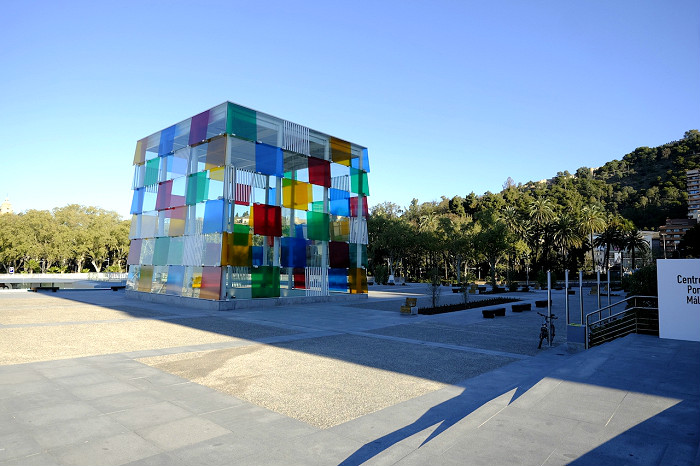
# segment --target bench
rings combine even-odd
[[[117,291],[121,289],[125,289],[126,287],[126,285],[115,285],[110,287],[112,291]]]
[[[495,310],[482,310],[483,319],[484,318],[495,318]]]
[[[548,303],[549,302],[545,299],[546,300],[539,300],[535,301],[535,306],[538,308],[542,308],[547,307]],[[551,305],[551,301],[550,299],[550,303]]]
[[[417,308],[416,308],[415,312],[413,308],[417,306],[417,298],[406,298],[405,303],[406,304],[401,305],[400,310],[401,314],[404,315],[416,315],[417,313]]]
[[[495,316],[499,317],[503,317],[507,314],[505,314],[506,310],[504,306],[503,308],[499,308],[493,309]]]
[[[513,304],[511,308],[512,312],[517,312],[530,311],[531,309],[531,303],[520,303],[516,304]]]
[[[53,292],[55,292],[60,288],[57,286],[39,286],[37,287],[32,287],[31,290],[35,292],[40,291],[47,291],[49,290]]]
[[[567,293],[570,295],[575,295],[575,290],[573,289],[569,289],[568,291],[567,289]]]

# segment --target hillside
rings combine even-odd
[[[623,156],[621,160],[613,160],[592,171],[586,167],[579,168],[574,176],[567,172],[560,172],[547,185],[531,183],[521,186],[520,189],[541,196],[554,197],[560,205],[571,205],[576,206],[579,202],[599,205],[609,212],[619,214],[630,220],[640,229],[656,229],[665,222],[665,218],[685,218],[687,213],[686,170],[700,168],[700,133],[697,129],[686,132],[683,138],[654,148],[641,147]]]

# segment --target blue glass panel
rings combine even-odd
[[[263,247],[261,246],[252,246],[252,265],[255,266],[262,266],[263,262]]]
[[[341,199],[337,200],[332,200],[329,202],[330,212],[332,215],[336,215],[348,217],[350,216],[350,206],[349,199]]]
[[[210,200],[206,201],[205,207],[204,220],[202,230],[202,234],[211,233],[223,232],[223,223],[224,203],[224,199],[218,199],[216,200]]]
[[[281,267],[297,267],[301,268],[306,267],[306,248],[307,242],[304,238],[282,237],[281,240]]]
[[[305,224],[295,224],[295,237],[302,238],[306,237],[305,236]]]
[[[173,151],[173,146],[175,134],[176,127],[174,125],[162,131],[161,131],[159,147],[158,151],[158,155],[160,156],[168,154]]]
[[[181,295],[184,278],[185,268],[184,266],[168,266],[168,275],[166,285],[166,294],[175,295]]]
[[[276,147],[261,143],[256,144],[256,171],[260,173],[282,177],[283,175],[283,157],[282,150]]]
[[[368,173],[370,172],[370,168],[368,156],[368,150],[363,148],[361,157],[362,161],[362,170]],[[351,162],[351,167],[356,169],[360,169],[360,158],[354,158]]]
[[[330,268],[328,271],[328,277],[329,289],[333,291],[348,291],[348,275],[347,269]]]
[[[144,198],[144,188],[139,188],[134,190],[133,194],[132,203],[130,211],[131,214],[137,214],[142,213],[143,202]]]
[[[348,199],[350,198],[350,194],[348,191],[336,189],[334,188],[330,188],[329,191],[329,199],[331,200]]]

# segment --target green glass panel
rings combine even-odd
[[[322,213],[324,208],[324,202],[322,201],[314,201],[316,202],[312,202],[311,209],[314,212],[318,212]]]
[[[158,183],[160,156],[150,160],[146,162],[146,171],[144,185],[152,185]]]
[[[188,177],[186,204],[193,205],[203,201],[207,199],[209,183],[209,180],[207,176],[207,172],[199,172]]]
[[[353,168],[350,168],[351,178],[351,191],[355,193],[364,195],[369,197],[368,179],[367,174],[365,171]]]
[[[252,268],[252,298],[259,298],[280,297],[280,268],[272,266],[261,266]]]
[[[308,239],[324,241],[329,241],[330,237],[329,230],[329,217],[327,214],[310,211],[307,214],[307,231]]]
[[[155,239],[155,243],[154,252],[152,262],[154,266],[158,266],[167,265],[169,245],[170,241],[170,237],[160,237]]]
[[[358,243],[350,243],[350,268],[356,268],[367,267],[367,244],[360,244],[361,253],[360,264],[357,263],[357,249]]]
[[[255,111],[230,103],[228,104],[227,121],[227,133],[235,135],[238,137],[253,141],[257,141],[257,117]]]

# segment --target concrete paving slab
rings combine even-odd
[[[168,451],[191,445],[217,437],[223,436],[231,433],[231,431],[219,425],[205,419],[198,417],[186,417],[158,425],[141,429],[135,430],[138,435],[151,442],[163,450]]]
[[[28,354],[17,353],[19,360],[37,360],[37,355],[65,358],[0,366],[0,462],[4,464],[222,464],[301,464],[523,464],[697,464],[700,435],[700,344],[633,335],[576,355],[568,354],[562,346],[534,352],[531,327],[539,328],[539,317],[529,312],[486,322],[470,311],[406,319],[393,312],[365,307],[363,303],[277,307],[273,309],[212,313],[124,301],[122,293],[104,294],[94,292],[20,300],[12,318],[27,320],[0,328],[0,338],[20,334],[23,339],[49,328],[64,331],[100,326],[103,332],[90,343],[93,353],[80,353],[78,345],[60,353],[61,339],[46,342],[46,350],[27,347]],[[335,409],[333,405],[321,406],[341,393],[352,393],[336,409],[346,413],[358,408],[367,410],[326,430],[283,414],[278,406],[268,409],[234,395],[191,382],[194,373],[220,380],[243,374],[242,368],[255,368],[254,376],[233,381],[243,388],[259,383],[279,397],[290,386],[307,389],[297,409],[305,413]],[[170,363],[196,362],[188,374],[171,375],[164,367],[150,367],[133,359],[144,355],[170,358]],[[407,294],[381,290],[375,304],[393,306]],[[70,324],[69,305],[84,306],[85,324]],[[36,303],[58,314],[34,321]],[[555,312],[563,310],[563,295],[553,295]],[[435,384],[425,392],[411,392],[417,384]],[[138,326],[138,343],[123,331]],[[509,342],[503,350],[491,349],[494,341]],[[521,354],[520,358],[491,359],[499,354]],[[388,396],[383,404],[371,397],[383,393]],[[399,329],[412,338],[391,337]],[[0,294],[0,310],[9,302]],[[542,299],[542,293],[532,293],[529,299]],[[115,339],[129,344],[115,347]],[[163,336],[164,328],[175,333]]]
[[[64,465],[85,466],[103,465],[108,466],[116,466],[137,460],[144,459],[162,452],[159,448],[134,433],[129,432],[78,444],[63,447],[51,450],[50,454],[58,459],[59,463]]]

